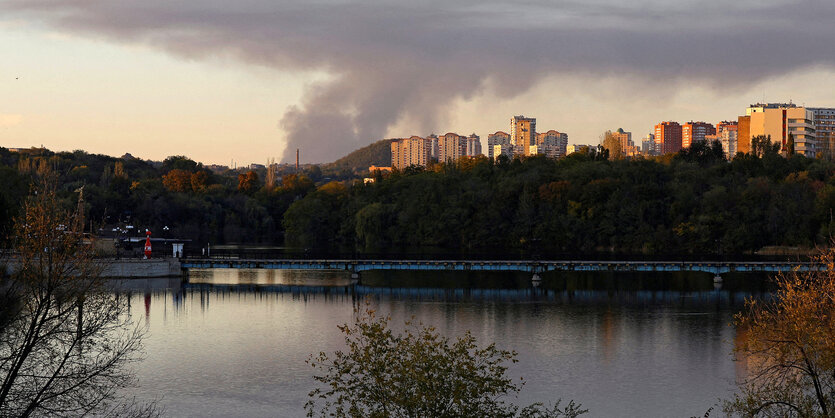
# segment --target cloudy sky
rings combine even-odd
[[[835,107],[835,4],[830,0],[533,0],[518,1],[458,0],[0,0],[0,145],[9,147],[43,145],[56,150],[83,149],[92,152],[157,159],[182,153],[205,163],[264,163],[268,157],[289,161],[299,147],[303,162],[328,162],[380,138],[451,132],[486,134],[507,129],[514,113],[538,118],[538,130],[555,129],[569,133],[570,143],[597,143],[600,132],[621,127],[640,139],[660,120],[703,120],[711,122],[734,118],[750,103],[766,100]]]

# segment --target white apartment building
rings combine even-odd
[[[403,169],[413,165],[418,166],[427,166],[431,160],[432,142],[430,139],[422,138],[418,136],[413,136],[409,138],[397,140],[391,143],[392,168]]]
[[[494,147],[497,145],[510,146],[510,134],[502,131],[499,131],[495,133],[488,135],[487,140],[488,158],[492,160],[498,155],[494,153]]]
[[[481,144],[480,137],[474,133],[467,137],[466,142],[466,155],[471,157],[475,157],[481,155],[482,155],[482,148]]]
[[[467,156],[467,138],[453,133],[448,133],[438,138],[438,161],[443,162],[456,161],[463,156]]]
[[[568,135],[554,130],[550,130],[536,135],[536,148],[534,154],[543,154],[550,158],[560,158],[566,155],[568,140]]]
[[[835,125],[835,108],[808,108],[813,112],[816,138],[818,145],[817,154],[822,157],[831,160],[835,154]]]

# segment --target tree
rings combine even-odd
[[[115,178],[122,178],[126,179],[128,178],[123,162],[119,161],[118,161],[114,163],[113,172]]]
[[[388,326],[390,317],[378,318],[367,303],[365,310],[359,314],[353,326],[346,324],[339,327],[345,337],[347,352],[338,351],[331,355],[321,353],[310,358],[307,362],[319,373],[313,377],[322,385],[309,393],[310,399],[305,407],[308,416],[370,417],[575,417],[587,411],[571,401],[561,410],[558,402],[549,409],[538,403],[522,409],[504,400],[507,396],[518,392],[523,384],[515,384],[506,374],[508,362],[516,362],[516,353],[498,349],[494,343],[482,348],[478,346],[475,339],[469,332],[453,341],[438,334],[434,328],[408,321],[404,334],[395,334]]]
[[[277,166],[275,163],[274,159],[268,159],[266,164],[267,170],[265,178],[265,187],[271,192],[275,187],[278,179],[277,176]]]
[[[687,148],[682,148],[675,156],[676,159],[680,159],[686,161],[698,163],[702,166],[707,166],[715,164],[719,162],[725,162],[725,156],[723,148],[720,142],[716,140],[708,142],[706,141],[698,141],[694,142]]]
[[[185,156],[168,156],[163,162],[162,167],[163,172],[167,172],[174,169],[178,169],[191,172],[198,168],[198,164],[194,161]]]
[[[16,270],[9,276],[0,278],[0,405],[0,416],[156,416],[154,405],[139,406],[125,398],[122,391],[135,381],[127,367],[136,360],[140,350],[142,333],[131,324],[127,303],[105,289],[103,280],[99,275],[99,265],[93,262],[91,245],[85,244],[81,232],[84,223],[79,214],[66,211],[57,197],[54,177],[47,172],[35,189],[35,194],[26,201],[15,224],[14,247],[16,258],[11,260]]]
[[[828,249],[816,260],[825,268],[821,271],[796,271],[776,277],[777,290],[772,300],[764,302],[748,301],[746,311],[736,316],[735,323],[745,337],[737,349],[737,354],[748,363],[749,376],[741,385],[741,392],[724,405],[726,412],[747,416],[814,417],[831,417],[835,412],[835,249]]]
[[[608,130],[601,135],[601,146],[607,150],[611,159],[616,160],[622,159],[624,157],[620,142],[614,135],[610,130]]]
[[[751,138],[751,153],[758,157],[763,157],[769,154],[778,154],[780,147],[780,143],[772,143],[771,136],[759,135]]]
[[[789,157],[795,154],[795,143],[793,133],[789,133],[788,136],[785,148],[786,156]]]
[[[245,192],[252,192],[256,191],[259,187],[259,178],[256,172],[250,170],[250,171],[238,175],[238,190]]]
[[[207,173],[203,170],[192,173],[190,176],[190,181],[191,189],[195,192],[200,193],[205,192],[207,186],[207,182],[209,177]]]
[[[163,176],[162,179],[163,184],[168,191],[177,192],[186,192],[192,189],[192,184],[191,182],[192,174],[188,171],[180,169],[173,169]]]

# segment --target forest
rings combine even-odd
[[[65,205],[77,205],[82,185],[86,223],[92,233],[112,231],[116,226],[130,224],[138,230],[164,231],[170,236],[215,244],[249,244],[278,245],[325,254],[437,253],[454,254],[524,254],[545,257],[556,254],[713,255],[731,256],[751,253],[770,246],[810,248],[827,242],[835,229],[832,212],[835,202],[835,163],[779,153],[777,147],[764,144],[727,162],[719,144],[697,143],[687,150],[659,157],[623,159],[610,158],[607,151],[573,154],[557,160],[538,157],[491,160],[479,157],[386,173],[367,174],[308,165],[298,172],[286,165],[250,170],[211,170],[183,156],[173,156],[160,163],[128,157],[116,158],[82,152],[13,152],[0,148],[0,233],[5,237],[34,174],[47,167],[60,174],[60,194]],[[362,176],[371,176],[373,182],[363,181]]]

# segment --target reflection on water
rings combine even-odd
[[[327,287],[346,286],[351,284],[350,276],[343,271],[315,271],[260,269],[192,269],[189,274],[189,284],[219,284],[273,286],[323,286]]]
[[[710,283],[679,290],[586,290],[544,282],[540,288],[522,287],[511,280],[507,288],[408,287],[346,286],[351,278],[341,273],[218,270],[201,272],[182,285],[179,279],[137,280],[116,283],[117,292],[129,294],[132,310],[147,328],[146,359],[137,366],[141,387],[137,394],[140,398],[161,397],[168,413],[174,416],[303,416],[302,406],[312,385],[311,370],[304,362],[311,353],[341,349],[342,337],[335,326],[352,320],[352,311],[368,297],[379,310],[392,316],[395,325],[413,316],[451,337],[470,329],[481,342],[495,341],[500,347],[517,350],[519,362],[511,367],[511,374],[527,381],[517,402],[524,404],[541,400],[574,399],[590,409],[590,416],[700,416],[721,397],[729,396],[737,370],[730,355],[736,335],[728,324],[744,299],[757,293],[716,289]]]

